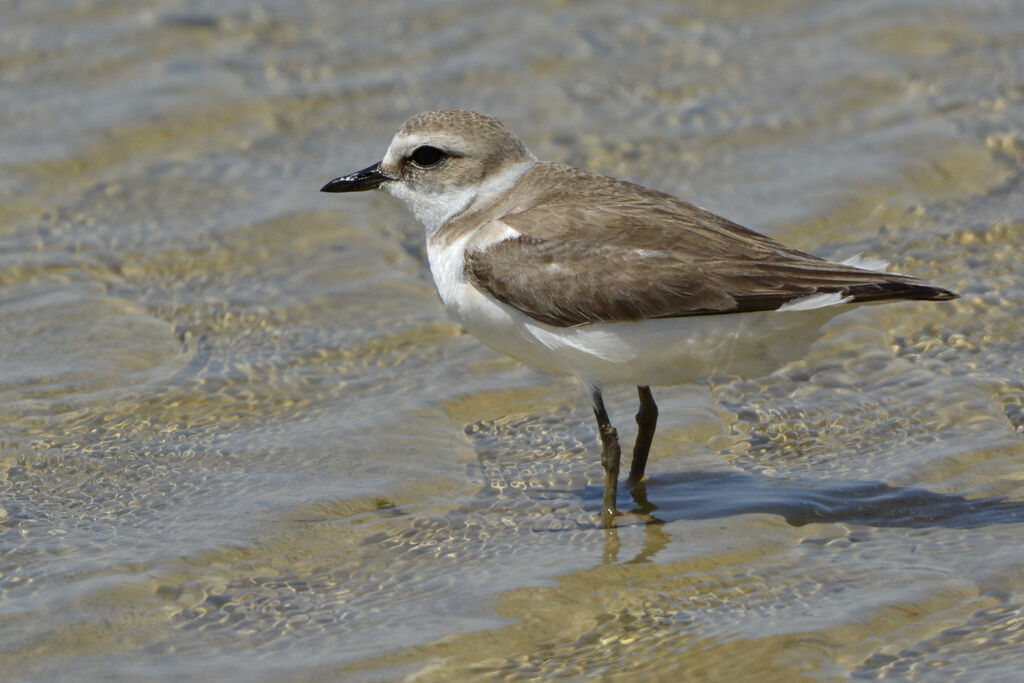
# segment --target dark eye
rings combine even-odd
[[[420,146],[412,152],[410,156],[411,160],[417,165],[421,167],[430,167],[436,165],[443,159],[445,155],[443,151],[435,147],[429,146]]]

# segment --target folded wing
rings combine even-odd
[[[539,321],[558,327],[595,323],[774,310],[815,294],[839,294],[832,302],[864,302],[897,299],[949,300],[957,295],[908,276],[871,271],[828,261],[793,249],[678,199],[619,181],[583,173],[570,201],[560,201],[557,187],[538,197],[534,206],[499,219],[519,235],[466,253],[465,274],[472,285]],[[579,202],[581,183],[587,200]]]

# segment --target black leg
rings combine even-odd
[[[629,482],[634,485],[643,478],[651,444],[655,433],[659,411],[648,386],[638,386],[638,391],[640,402],[640,408],[636,415],[638,430],[634,447],[629,477]]]
[[[602,463],[605,473],[604,493],[602,507],[602,519],[606,528],[612,527],[616,509],[617,482],[619,473],[621,452],[615,428],[611,424],[606,411],[601,393],[599,388],[594,387],[591,394],[595,416],[598,424],[602,446]]]

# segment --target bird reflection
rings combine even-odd
[[[631,491],[634,509],[625,508],[619,523],[620,527],[642,526],[645,536],[641,549],[627,563],[649,562],[672,541],[666,524],[679,521],[722,518],[751,514],[779,515],[789,524],[797,527],[813,523],[839,523],[879,527],[972,529],[992,525],[1024,522],[1024,502],[1003,498],[969,498],[963,495],[936,493],[924,489],[893,486],[882,482],[849,481],[824,485],[817,481],[771,479],[738,472],[695,473],[662,475],[638,483]],[[617,528],[606,531],[604,561],[610,563],[622,562]],[[587,508],[599,509],[601,492],[596,486],[585,494]]]

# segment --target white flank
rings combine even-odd
[[[548,349],[556,353],[569,354],[592,358],[596,361],[607,363],[623,363],[633,360],[636,356],[636,349],[620,335],[610,332],[607,325],[578,326],[565,328],[556,328],[534,321],[526,322],[526,327],[530,335]]]

